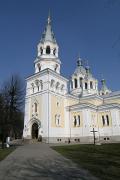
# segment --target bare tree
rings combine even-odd
[[[6,132],[6,128],[5,123],[6,125],[5,120],[5,114],[4,103],[4,99],[1,93],[0,96],[0,132],[2,143],[2,148],[4,148],[4,144],[5,138],[6,134],[5,136]]]
[[[4,138],[3,138],[4,140],[6,136],[15,137],[15,138],[22,132],[23,126],[23,117],[24,99],[24,88],[25,90],[24,84],[20,77],[17,75],[13,75],[9,80],[4,83],[1,93],[1,99],[0,103],[1,109],[0,111],[4,112],[3,114],[3,118],[0,118],[0,125],[2,122],[1,130],[3,136],[4,134]]]

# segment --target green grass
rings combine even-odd
[[[78,164],[81,167],[90,171],[94,176],[98,177],[103,180],[120,180],[120,144],[106,144],[97,146],[91,145],[77,145],[63,146],[59,146],[51,147],[55,150],[60,153],[64,156]]]
[[[14,148],[7,148],[3,149],[0,149],[0,162],[2,160],[7,156],[14,150],[16,149]]]

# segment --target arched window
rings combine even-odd
[[[90,81],[90,89],[93,89],[93,83],[94,82]]]
[[[37,87],[39,92],[39,85]]]
[[[32,93],[34,93],[34,83],[30,84],[32,85]]]
[[[55,122],[56,126],[60,126],[60,115],[56,114],[55,117]]]
[[[74,79],[75,87],[76,89],[77,87],[77,79]]]
[[[43,90],[43,83],[41,79],[40,82],[41,90]]]
[[[106,114],[107,126],[109,126],[109,116],[107,115]]]
[[[43,54],[43,50],[41,46],[40,48],[40,50],[41,56]]]
[[[78,125],[77,124],[76,116],[74,116],[74,126]]]
[[[54,70],[57,71],[58,65],[56,63],[55,68]]]
[[[105,126],[105,119],[103,115],[102,118],[103,126]]]
[[[64,85],[63,83],[61,86],[61,91],[63,91],[65,86]]]
[[[46,49],[46,54],[50,54],[50,46],[47,46]]]
[[[58,81],[56,84],[56,89],[58,89],[60,84]]]
[[[78,115],[78,126],[80,126],[80,115]]]
[[[38,70],[40,73],[41,68],[40,64],[39,63],[37,64]]]
[[[56,55],[56,47],[53,51],[53,54]]]
[[[82,85],[83,81],[83,79],[84,78],[80,77],[80,86],[82,89],[83,85],[83,83]]]
[[[37,88],[39,92],[39,80],[37,80],[39,79],[35,80],[35,83],[37,87]]]
[[[85,81],[85,89],[88,89],[88,85]]]
[[[37,112],[37,103],[34,103],[35,110],[34,108],[35,112]]]
[[[52,87],[54,87],[54,84],[55,82],[52,78],[50,85]]]

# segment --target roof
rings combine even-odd
[[[44,31],[42,35],[41,42],[42,43],[47,42],[45,41],[49,41],[55,43],[56,43],[56,41],[53,31],[52,32],[51,20],[50,13],[47,20],[47,24]]]
[[[108,94],[104,95],[103,95],[100,97],[106,98],[110,98],[118,96],[120,96],[120,91],[114,91],[116,92],[112,92]]]

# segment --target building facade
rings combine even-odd
[[[53,33],[51,25],[51,19],[49,14],[45,29],[43,33],[40,41],[37,47],[37,56],[34,62],[35,72],[34,74],[26,79],[26,84],[25,111],[24,124],[23,137],[26,139],[35,139],[40,138],[44,142],[49,143],[62,143],[70,141],[73,142],[89,143],[93,142],[93,132],[91,131],[95,131],[95,137],[97,142],[115,142],[120,141],[120,91],[112,92],[107,87],[104,79],[101,80],[102,85],[100,91],[98,88],[98,80],[93,76],[89,67],[84,65],[82,59],[79,57],[77,61],[77,65],[74,72],[69,80],[61,75],[60,72],[61,62],[59,58],[59,48]]]

